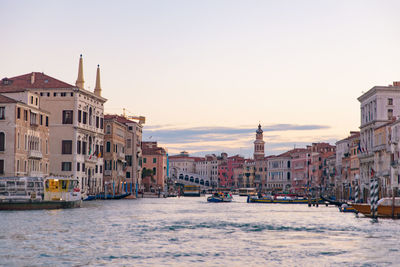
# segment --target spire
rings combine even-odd
[[[94,91],[94,94],[98,96],[101,96],[101,92],[100,77],[100,68],[98,64],[97,66],[97,72],[96,79],[96,83]]]
[[[84,85],[83,70],[83,62],[82,53],[80,56],[79,62],[78,77],[76,81],[76,86],[81,89],[84,89]]]

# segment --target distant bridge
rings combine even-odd
[[[212,184],[209,178],[210,177],[208,177],[193,173],[184,172],[179,169],[175,167],[172,167],[170,171],[170,178],[174,181],[181,184],[188,185],[200,185],[201,189],[208,189],[212,188]]]

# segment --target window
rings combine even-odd
[[[153,163],[156,163],[157,159],[156,161],[156,158],[153,158]]]
[[[99,118],[100,117],[96,116],[96,128],[99,128]]]
[[[47,97],[50,97],[50,93],[47,93]]]
[[[21,108],[18,107],[17,110],[17,118],[20,119],[21,112]]]
[[[106,125],[106,134],[111,134],[111,126],[110,125]]]
[[[147,162],[147,158],[143,158],[143,163],[146,163]]]
[[[100,145],[100,157],[102,157],[103,153],[103,145]]]
[[[64,110],[63,113],[62,123],[65,124],[72,124],[73,120],[72,118],[73,114],[73,111],[71,110]]]
[[[43,115],[40,115],[40,125],[43,125]]]
[[[0,174],[4,174],[4,160],[0,160]]]
[[[35,103],[37,107],[38,104],[38,98],[35,98]]]
[[[46,117],[46,127],[50,126],[49,125],[49,119],[47,115]]]
[[[81,123],[82,119],[82,111],[80,110],[78,110],[78,122]]]
[[[63,92],[59,94],[62,96],[60,97],[65,97],[67,95],[65,94],[67,93]]]
[[[103,173],[103,167],[104,166],[100,165],[100,173]]]
[[[47,155],[48,153],[48,141],[46,138],[45,151]]]
[[[37,125],[37,119],[36,121],[37,114],[30,111],[30,124],[33,125]]]
[[[100,118],[100,128],[103,129],[103,118]]]
[[[27,121],[28,119],[28,111],[26,110],[24,110],[24,120]]]
[[[32,100],[34,99],[32,95],[31,98],[31,103],[32,105],[34,101]]]
[[[130,172],[126,172],[126,178],[132,178],[130,176]]]
[[[55,98],[57,95],[57,93],[55,91],[53,95]]]
[[[0,151],[5,151],[5,136],[4,132],[0,132]]]
[[[106,152],[111,152],[111,144],[108,140],[106,143]]]
[[[77,171],[80,172],[80,164],[81,163],[77,162]]]
[[[393,105],[393,98],[388,98],[388,105]]]
[[[82,163],[82,172],[85,172],[86,170],[85,163]]]
[[[17,138],[17,148],[20,149],[20,134],[18,131]]]
[[[72,154],[72,140],[62,140],[62,154]]]
[[[62,163],[61,170],[64,171],[71,171],[72,168],[70,167],[72,166],[71,162],[62,162],[61,165]]]
[[[4,120],[5,118],[5,107],[0,107],[0,120]]]
[[[74,94],[71,92],[70,95],[72,98]]]
[[[86,155],[87,147],[87,142],[83,141],[82,144],[82,154],[85,155]]]
[[[132,140],[131,139],[127,139],[127,148],[131,148],[131,142]]]
[[[95,165],[95,173],[98,173],[98,165]]]
[[[153,171],[153,175],[156,175],[156,168],[154,166]]]
[[[391,120],[393,116],[393,110],[392,109],[388,109],[388,120]]]
[[[83,112],[83,124],[87,124],[87,112]]]
[[[79,139],[77,142],[77,154],[81,154],[81,142]]]

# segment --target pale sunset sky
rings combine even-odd
[[[81,1],[14,1],[0,0],[1,7],[0,24],[0,78],[11,77],[35,71],[41,72],[74,85],[77,77],[79,55],[83,53],[85,86],[89,90],[94,90],[96,66],[100,63],[103,94],[107,99],[105,113],[121,113],[124,107],[133,114],[146,116],[143,141],[157,141],[168,150],[170,155],[185,150],[194,155],[225,152],[252,157],[256,127],[260,122],[263,127],[267,155],[284,152],[294,147],[304,147],[312,142],[334,142],[348,136],[351,130],[359,130],[360,108],[357,97],[376,85],[386,85],[400,79],[400,1],[337,0],[333,1],[308,0],[300,1],[211,0]]]

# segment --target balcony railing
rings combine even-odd
[[[42,152],[37,150],[29,150],[28,155],[29,158],[33,158],[40,159],[43,157],[42,154]]]
[[[85,161],[87,162],[96,163],[98,159],[97,156],[90,155],[86,155],[85,157]]]
[[[105,170],[104,173],[105,176],[111,176],[112,175],[112,171],[110,170]]]

